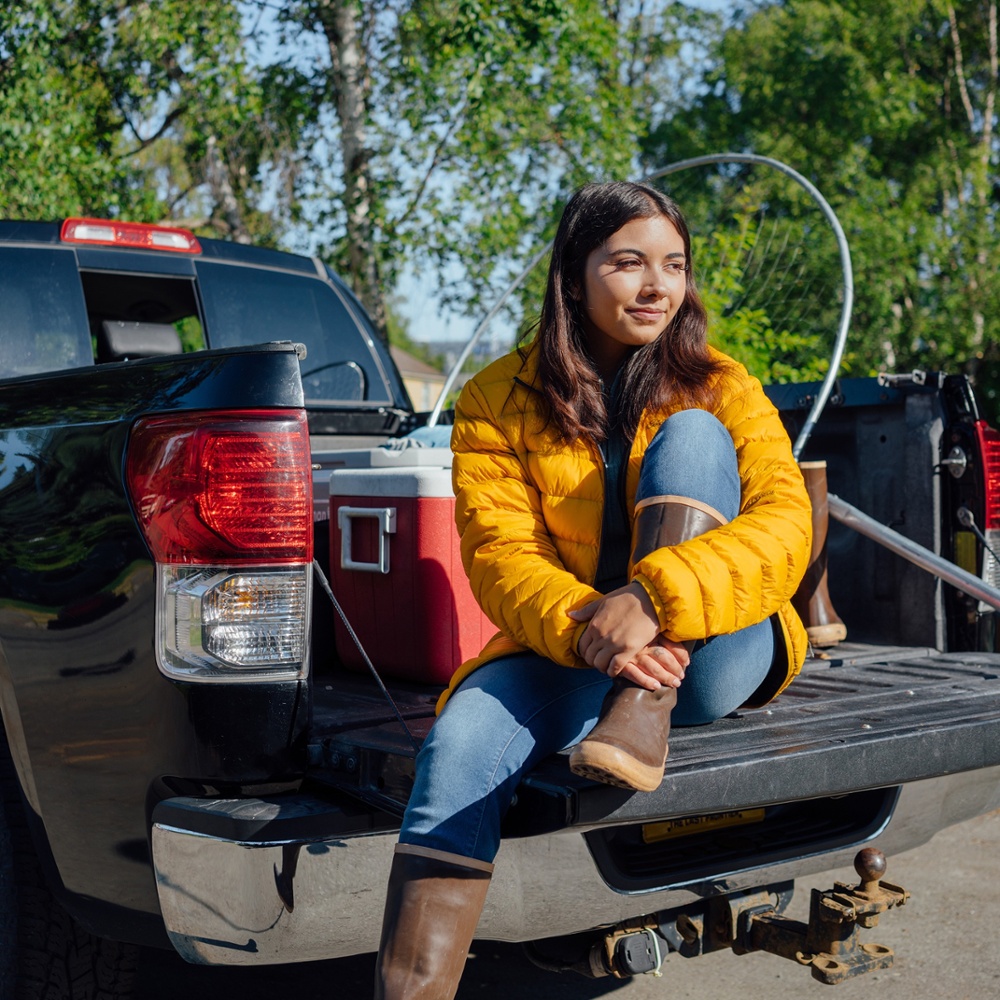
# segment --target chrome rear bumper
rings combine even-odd
[[[351,813],[303,795],[272,801],[172,799],[158,805],[153,816],[152,851],[161,912],[171,941],[181,956],[192,963],[234,965],[289,963],[334,958],[375,951],[379,938],[386,881],[396,834],[392,829],[371,829],[371,818],[360,807]],[[572,933],[679,906],[708,895],[738,891],[842,867],[848,876],[857,844],[764,868],[719,875],[710,880],[640,893],[618,893],[604,882],[581,832],[570,830],[551,835],[504,840],[477,936],[489,940],[522,941]],[[1000,807],[1000,766],[907,784],[902,790],[894,813],[876,842],[890,856],[920,845],[944,827]]]

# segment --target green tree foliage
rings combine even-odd
[[[637,167],[637,138],[645,120],[637,89],[653,79],[643,60],[659,62],[661,52],[680,45],[667,25],[656,35],[636,31],[637,17],[625,18],[616,4],[593,0],[413,0],[399,3],[361,3],[356,0],[304,0],[286,5],[279,19],[283,41],[277,60],[287,66],[290,52],[321,53],[301,70],[302,99],[321,109],[312,130],[311,208],[323,255],[336,263],[377,318],[381,310],[381,289],[392,288],[405,264],[431,282],[443,275],[442,302],[475,311],[492,298],[551,229],[565,194],[588,179],[630,176]]]
[[[41,0],[16,0],[0,7],[0,212],[5,217],[47,218],[73,213],[115,210],[146,213],[153,207],[142,187],[135,184],[132,166],[118,155],[121,125],[109,84],[90,56],[99,48],[102,28],[96,19],[71,17],[70,4],[55,4]]]
[[[741,363],[752,373],[767,383],[821,379],[828,367],[820,336],[815,333],[803,333],[801,327],[783,320],[786,315],[780,305],[774,306],[747,294],[758,279],[746,263],[758,247],[760,232],[751,216],[737,220],[745,225],[728,229],[721,227],[692,237],[692,254],[704,279],[699,291],[710,317],[710,341]],[[767,282],[780,282],[783,277],[774,274]]]
[[[607,0],[306,0],[193,3],[184,0],[15,0],[0,11],[0,169],[6,181],[0,193],[0,214],[14,216],[106,215],[181,223],[203,234],[317,250],[347,276],[382,328],[402,337],[387,302],[404,266],[439,287],[444,303],[479,314],[552,231],[566,195],[584,181],[636,175],[639,138],[655,116],[667,113],[688,47],[701,29],[701,16],[672,3],[618,3]],[[517,319],[537,316],[544,268],[540,266],[512,305]],[[768,333],[759,319],[748,328],[759,341]],[[197,331],[185,331],[185,343],[197,347]]]
[[[494,297],[525,256],[550,233],[565,195],[585,180],[634,175],[637,164],[637,139],[663,95],[693,17],[677,4],[573,0],[222,0],[11,0],[0,13],[0,214],[35,218],[87,214],[174,221],[207,235],[280,244],[323,254],[347,277],[381,326],[389,321],[384,303],[405,266],[440,288],[445,302],[475,312]]]
[[[265,170],[282,165],[295,147],[304,110],[287,104],[285,90],[244,61],[242,8],[235,2],[192,3],[180,0],[11,0],[0,9],[0,216],[42,218],[84,214],[180,222],[203,234],[274,243],[280,230],[274,221],[282,213],[260,209]]]
[[[713,50],[715,61],[694,98],[652,130],[645,151],[649,162],[664,162],[722,147],[768,154],[789,163],[808,176],[832,203],[847,232],[854,261],[856,300],[850,345],[853,372],[919,367],[969,371],[987,398],[996,399],[1000,380],[1000,287],[995,279],[1000,257],[996,239],[997,126],[997,3],[976,0],[954,3],[933,0],[786,0],[759,6],[727,27]]]

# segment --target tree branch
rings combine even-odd
[[[988,37],[990,72],[989,85],[987,89],[982,145],[982,160],[984,166],[988,166],[992,149],[992,139],[993,123],[998,75],[1000,68],[1000,60],[998,58],[997,19],[997,5],[996,0],[991,0],[989,7],[988,30]],[[985,190],[981,193],[981,197],[985,203],[986,194]]]
[[[197,182],[193,182],[186,187],[178,191],[176,195],[172,197],[168,200],[169,215],[172,217],[177,206],[193,191],[197,188]]]
[[[234,191],[226,163],[218,147],[217,137],[213,134],[208,137],[205,157],[206,179],[212,192],[216,206],[229,233],[237,243],[249,244],[251,239],[243,220],[239,202]]]
[[[159,129],[151,136],[146,139],[141,140],[137,146],[130,150],[115,154],[114,159],[121,159],[133,156],[143,151],[163,136],[173,123],[187,111],[188,107],[187,103],[182,103],[173,109],[165,118]],[[123,110],[119,107],[134,135],[138,136],[138,132],[128,119]]]
[[[642,63],[644,73],[648,71],[649,61],[648,49],[645,57],[640,57],[640,47],[645,39],[646,34],[643,29],[643,24],[647,15],[646,0],[642,1],[633,21],[635,28],[633,34],[632,45],[627,74],[627,84],[630,91],[634,91],[639,77],[638,63]]]
[[[962,100],[970,126],[974,128],[974,111],[968,91],[964,68],[962,47],[958,29],[957,19],[954,7],[949,3],[948,8],[948,16],[955,60],[955,70]]]
[[[406,223],[418,208],[431,177],[442,161],[442,155],[446,146],[461,123],[469,104],[472,81],[478,77],[479,69],[470,78],[462,104],[452,118],[451,123],[435,147],[429,164],[409,204],[394,224],[397,227]]]

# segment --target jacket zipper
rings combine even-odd
[[[601,507],[596,548],[597,556],[593,578],[589,582],[592,587],[596,582],[597,574],[600,568],[601,546],[604,539],[604,516],[606,503],[617,500],[624,522],[628,523],[628,510],[626,500],[626,486],[628,465],[634,441],[627,442],[627,447],[618,480],[613,486],[612,495],[608,492],[609,471],[607,455],[602,444],[588,439],[588,445],[592,453],[596,454],[598,467],[602,478]],[[512,382],[532,392],[541,392],[538,388],[524,381],[519,376],[514,376]]]

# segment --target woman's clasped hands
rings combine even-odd
[[[567,614],[576,622],[589,622],[578,643],[578,652],[587,664],[611,677],[619,677],[649,690],[656,690],[662,686],[679,687],[690,659],[687,649],[681,644],[668,639],[662,634],[652,601],[640,583],[633,582]]]

